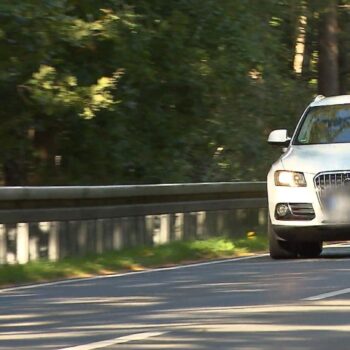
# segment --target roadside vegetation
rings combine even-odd
[[[7,185],[87,185],[252,180],[265,179],[269,165],[279,153],[268,147],[265,140],[271,129],[284,128],[293,129],[302,111],[317,92],[330,95],[349,92],[350,63],[350,21],[349,0],[263,0],[259,1],[225,0],[104,0],[2,0],[0,4],[0,92],[2,97],[0,115],[0,183]]]
[[[47,281],[67,278],[84,277],[102,274],[109,274],[126,271],[139,271],[150,268],[159,267],[166,267],[178,264],[205,260],[230,258],[248,255],[253,253],[266,251],[267,247],[267,240],[265,236],[258,236],[253,233],[248,233],[247,238],[233,239],[222,237],[212,238],[204,240],[187,241],[178,241],[167,244],[154,247],[138,247],[114,252],[110,252],[99,255],[90,255],[82,257],[65,259],[57,262],[51,262],[43,260],[39,261],[31,262],[25,265],[6,265],[0,267],[0,285],[3,287],[15,284]]]

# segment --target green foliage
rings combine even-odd
[[[77,78],[72,75],[66,75],[59,78],[56,69],[50,66],[40,66],[38,72],[34,73],[32,79],[29,80],[26,87],[29,89],[32,101],[48,116],[54,116],[67,111],[76,112],[81,116],[87,119],[95,117],[97,112],[103,109],[107,109],[114,105],[116,102],[112,93],[112,89],[116,87],[116,84],[120,74],[116,72],[111,78],[107,77],[102,77],[98,79],[97,83],[90,86],[83,87],[78,85]]]
[[[0,88],[3,104],[0,114],[0,158],[7,183],[32,184],[81,184],[144,183],[264,179],[269,164],[276,155],[264,144],[268,133],[274,127],[293,127],[314,91],[307,83],[297,78],[291,69],[295,42],[289,38],[296,25],[290,20],[299,14],[291,1],[260,1],[258,7],[255,1],[223,0],[136,0],[77,1],[71,0],[3,0],[0,5]]]
[[[234,240],[223,237],[218,237],[205,240],[189,241],[178,241],[155,247],[138,247],[130,249],[126,249],[116,252],[111,252],[99,255],[92,255],[84,257],[67,259],[56,262],[41,261],[31,262],[25,265],[10,265],[0,266],[0,285],[8,285],[8,284],[51,280],[60,278],[75,277],[81,277],[96,274],[114,273],[119,271],[132,270],[141,270],[146,268],[155,267],[166,266],[183,262],[191,262],[196,260],[226,258],[249,254],[255,252],[267,251],[267,241],[266,237],[254,237],[238,239]]]

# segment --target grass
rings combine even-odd
[[[68,278],[77,277],[84,277],[101,274],[109,274],[124,271],[136,271],[154,267],[163,267],[181,263],[197,261],[235,257],[263,251],[267,250],[267,241],[265,237],[256,236],[254,233],[248,233],[247,238],[235,239],[231,239],[223,237],[212,238],[204,240],[186,241],[178,241],[163,245],[154,247],[137,247],[114,252],[109,252],[99,255],[90,255],[82,257],[64,259],[56,262],[51,262],[44,260],[37,261],[22,265],[5,265],[0,267],[0,286],[5,286],[33,282],[38,282]]]

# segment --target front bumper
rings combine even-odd
[[[273,225],[277,225],[293,227],[302,227],[306,226],[310,227],[319,226],[323,226],[327,218],[325,216],[320,205],[316,190],[313,183],[314,174],[304,174],[307,182],[307,187],[295,187],[275,186],[273,175],[273,171],[270,171],[268,178],[268,198],[270,218]],[[290,219],[286,220],[278,219],[275,214],[277,203],[300,204],[302,203],[311,205],[314,211],[314,216],[306,220],[296,220]]]
[[[272,169],[268,176],[268,192],[269,212],[272,226],[278,238],[282,240],[295,241],[327,241],[350,240],[350,216],[342,221],[331,221],[323,211],[313,181],[316,174],[304,173],[307,183],[307,187],[293,187],[275,186],[273,175],[275,169]],[[275,212],[277,203],[307,203],[313,206],[314,212],[314,218],[307,220],[283,220],[276,218]]]
[[[325,223],[321,225],[307,226],[299,227],[301,226],[279,225],[272,225],[273,228],[278,238],[282,240],[295,241],[311,241],[329,241],[350,240],[350,223],[346,224],[331,224]]]

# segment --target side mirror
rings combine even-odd
[[[291,139],[292,138],[288,137],[287,130],[285,129],[278,129],[280,130],[275,130],[271,132],[268,138],[268,143],[274,145],[286,147],[289,145]]]

